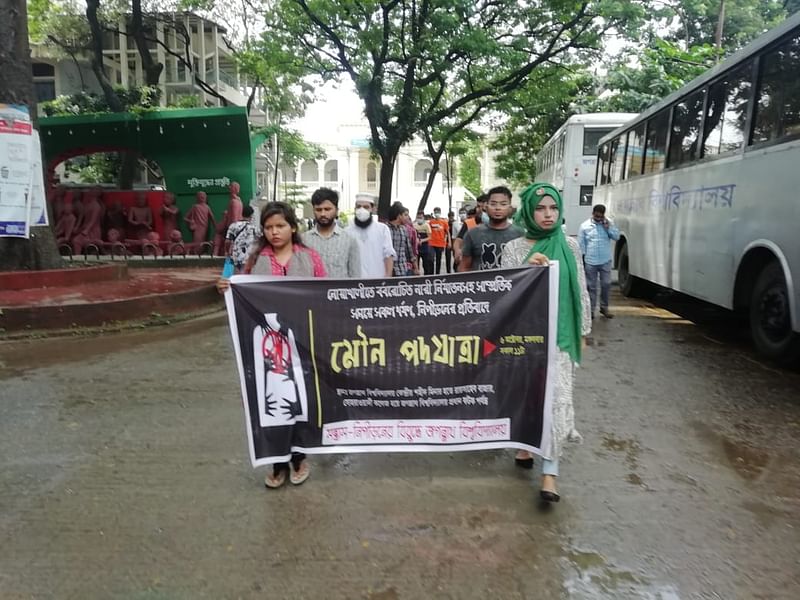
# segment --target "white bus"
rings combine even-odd
[[[562,193],[565,213],[561,216],[565,219],[568,235],[577,235],[580,224],[590,217],[593,200],[598,142],[604,136],[638,115],[629,113],[595,113],[574,115],[569,118],[544,145],[537,156],[536,167],[536,180],[551,183]]]
[[[615,251],[620,287],[625,295],[637,295],[651,282],[748,315],[754,345],[762,355],[782,363],[794,363],[800,356],[800,12],[600,141],[595,202],[606,204],[622,234]]]

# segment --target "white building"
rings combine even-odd
[[[247,100],[241,89],[238,73],[233,55],[223,39],[225,28],[194,13],[165,13],[156,22],[155,31],[147,31],[148,37],[155,39],[147,44],[156,61],[164,65],[158,86],[161,90],[161,105],[176,104],[182,97],[195,96],[199,99],[199,106],[218,106],[223,104],[221,99],[202,89],[195,80],[196,75],[232,105],[243,106]],[[39,102],[53,99],[57,96],[74,94],[83,90],[99,94],[103,93],[90,66],[89,54],[77,56],[77,62],[50,45],[32,44],[32,57],[34,81]],[[128,88],[143,85],[145,81],[141,58],[133,40],[127,34],[127,18],[122,17],[117,25],[119,32],[106,31],[103,42],[104,65],[112,85],[121,85]],[[179,30],[187,32],[185,37]]]
[[[353,124],[341,124],[336,127],[336,137],[341,143],[318,142],[325,150],[326,158],[322,160],[306,160],[294,166],[281,165],[279,174],[278,199],[286,199],[294,193],[307,200],[316,188],[325,186],[338,191],[340,195],[340,210],[353,211],[356,193],[369,193],[378,196],[380,175],[380,160],[371,153],[369,146],[369,130],[363,123]],[[400,201],[414,213],[425,189],[433,164],[422,141],[415,141],[402,147],[396,162],[392,186],[392,201]],[[439,172],[436,176],[425,209],[428,214],[438,207],[446,215],[449,209],[457,212],[462,203],[474,200],[471,193],[460,184],[456,173],[451,173],[453,184],[449,193],[446,176],[445,162],[442,158]],[[484,191],[503,182],[496,179],[493,153],[486,148],[479,159],[481,187]],[[262,189],[269,189],[269,181],[258,181]],[[310,207],[306,208],[306,215],[310,216]]]

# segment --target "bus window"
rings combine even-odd
[[[597,175],[596,180],[596,185],[602,185],[610,182],[610,178],[609,174],[610,164],[609,156],[610,144],[606,143],[599,148],[598,155]]]
[[[665,165],[666,149],[666,143],[669,124],[669,110],[664,110],[651,118],[648,122],[647,131],[646,157],[644,168],[644,173],[654,173],[662,171]]]
[[[702,110],[705,91],[701,90],[688,96],[682,101],[676,104],[673,109],[672,132],[668,160],[668,166],[673,167],[699,159],[698,136],[702,120]]]
[[[581,185],[579,192],[579,206],[592,206],[593,198],[593,186],[589,185]]]
[[[627,139],[627,146],[626,163],[624,177],[626,179],[640,175],[642,173],[645,124],[644,122],[635,129],[628,132]]]
[[[613,130],[612,128],[594,129],[590,129],[584,128],[583,143],[583,147],[582,154],[585,156],[593,156],[597,151],[599,140]]]
[[[747,108],[750,96],[753,66],[752,61],[749,61],[709,87],[709,93],[706,117],[703,133],[704,140],[703,151],[704,156],[722,154],[734,151],[742,147],[745,137],[745,125],[747,114]]]
[[[753,132],[753,143],[765,142],[800,134],[800,90],[798,86],[800,79],[800,36],[796,36],[765,55],[761,58],[761,70],[760,85],[756,95],[755,126]]]
[[[611,141],[610,158],[610,170],[609,174],[611,183],[617,183],[623,179],[623,163],[625,151],[625,135],[617,138]]]

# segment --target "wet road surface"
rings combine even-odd
[[[588,353],[577,379],[576,412],[584,443],[566,449],[560,482],[562,501],[554,510],[540,512],[529,472],[514,468],[510,452],[328,456],[314,458],[312,477],[302,487],[265,491],[262,471],[250,468],[230,339],[221,318],[207,318],[170,327],[89,339],[54,339],[0,344],[0,599],[90,599],[303,598],[387,600],[501,598],[772,599],[800,597],[800,374],[763,365],[726,325],[695,325],[659,306],[613,297],[615,320],[598,319]]]

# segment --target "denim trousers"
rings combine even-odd
[[[542,475],[546,475],[559,476],[559,461],[557,457],[552,459],[543,459],[542,470]]]
[[[585,271],[588,291],[590,298],[592,315],[597,310],[597,281],[599,276],[600,282],[600,309],[607,309],[609,305],[609,294],[611,278],[611,274],[612,260],[602,265],[595,265],[585,264]]]

